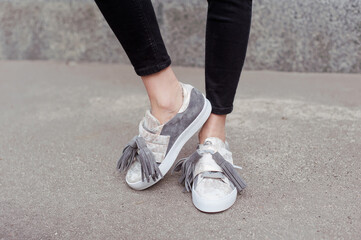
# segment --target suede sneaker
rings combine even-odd
[[[240,192],[247,186],[234,168],[241,168],[233,164],[232,154],[229,149],[228,143],[224,142],[220,139],[215,137],[210,137],[205,140],[204,144],[199,144],[197,150],[187,158],[181,159],[175,166],[174,171],[181,171],[182,174],[179,180],[180,183],[184,183],[185,187],[185,191],[192,191],[192,201],[196,208],[204,212],[221,212],[231,207],[237,199],[237,192]]]
[[[181,83],[183,91],[183,103],[179,111],[174,117],[164,124],[162,124],[147,110],[144,117],[139,125],[139,134],[132,139],[123,150],[123,153],[117,164],[118,171],[127,171],[126,177],[126,181],[129,186],[136,190],[143,190],[153,185],[163,178],[172,166],[185,143],[199,130],[208,118],[211,112],[211,104],[202,93],[190,85]]]

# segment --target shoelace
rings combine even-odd
[[[151,177],[155,181],[159,176],[163,178],[163,176],[160,170],[152,152],[148,149],[145,141],[143,137],[139,136],[135,136],[127,145],[123,150],[123,154],[118,161],[117,165],[117,169],[121,172],[128,169],[137,158],[141,165],[142,181],[147,180],[148,183]]]
[[[195,165],[202,156],[206,153],[210,153],[215,161],[222,169],[224,174],[232,183],[237,189],[240,193],[246,186],[246,184],[235,169],[243,169],[240,167],[232,164],[224,159],[222,155],[218,152],[211,150],[203,150],[197,149],[193,154],[186,158],[180,159],[175,166],[172,172],[177,172],[181,171],[181,176],[179,179],[179,183],[184,183],[186,192],[191,192],[193,181],[193,173],[195,169]]]

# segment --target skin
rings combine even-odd
[[[228,115],[220,115],[214,114],[212,113],[201,129],[198,136],[199,139],[199,143],[204,143],[205,139],[209,137],[216,137],[220,138],[223,142],[225,142],[226,134],[225,128],[226,120],[226,116]]]
[[[141,77],[149,98],[152,114],[159,120],[162,125],[175,116],[181,107],[183,102],[182,92],[182,88],[171,67],[170,66],[156,73]],[[209,137],[217,137],[224,141],[225,141],[225,131],[226,115],[218,115],[212,113],[201,129],[198,136],[200,143],[204,143],[205,139]]]
[[[182,88],[171,67],[167,67],[159,72],[141,77],[142,79],[148,95],[151,107],[151,113],[163,124],[175,116],[181,107],[183,102]]]

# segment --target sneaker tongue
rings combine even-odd
[[[157,118],[156,118],[151,114],[149,110],[147,110],[145,114],[144,122],[143,124],[144,128],[145,128],[150,131],[156,133],[160,133],[162,126]]]

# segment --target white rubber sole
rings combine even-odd
[[[197,117],[181,134],[174,143],[170,150],[165,158],[159,166],[159,168],[163,176],[164,177],[170,169],[174,163],[180,151],[187,141],[201,128],[208,118],[212,110],[210,102],[203,96],[205,100],[205,103],[200,113]],[[136,190],[143,190],[150,187],[162,179],[162,178],[159,178],[153,182],[152,178],[149,182],[137,181],[139,182],[129,182],[126,180],[127,184],[132,188]]]
[[[199,210],[203,212],[212,213],[220,212],[225,210],[229,208],[235,203],[237,196],[237,190],[236,188],[230,193],[222,198],[212,199],[205,198],[200,196],[194,189],[194,184],[192,187],[192,200],[195,207]]]

